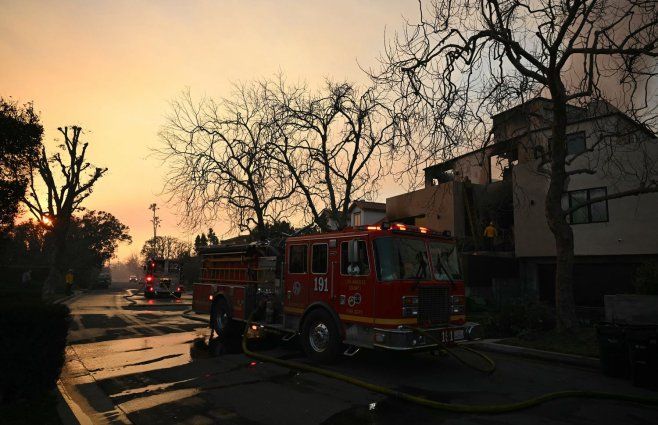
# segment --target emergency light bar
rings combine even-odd
[[[354,227],[358,230],[376,231],[379,230],[392,230],[397,232],[418,233],[435,236],[451,237],[451,232],[446,230],[442,232],[434,231],[425,227],[416,226],[412,225],[408,225],[400,223],[395,223],[389,224],[384,222],[381,226],[377,225],[358,226]]]

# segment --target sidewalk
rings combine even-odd
[[[93,377],[80,360],[72,347],[66,346],[65,361],[57,383],[57,390],[60,396],[57,408],[60,419],[64,425],[132,424],[125,414],[116,408],[112,402],[96,383]],[[83,295],[87,291],[75,290],[72,295],[63,295],[51,302],[68,304]]]
[[[67,347],[65,363],[57,385],[65,405],[58,407],[62,421],[65,425],[74,424],[88,425],[103,424],[132,424],[124,412],[117,408],[112,401],[97,384],[95,380],[80,360],[72,347]]]

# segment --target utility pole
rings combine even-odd
[[[156,243],[157,231],[157,227],[159,227],[161,222],[160,218],[156,215],[156,210],[159,209],[156,204],[157,203],[152,203],[148,208],[153,211],[153,216],[151,220],[153,227],[152,251],[152,258],[155,258],[156,252]]]

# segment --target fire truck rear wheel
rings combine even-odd
[[[317,309],[310,312],[303,324],[302,329],[302,346],[307,356],[313,360],[322,363],[331,363],[337,360],[340,353],[341,343],[339,336],[338,327],[329,313],[322,309]]]
[[[211,311],[211,326],[214,330],[217,337],[220,341],[225,341],[230,338],[235,336],[236,323],[232,320],[227,301],[222,298],[215,302]]]

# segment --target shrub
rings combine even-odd
[[[55,387],[64,362],[66,342],[70,317],[68,307],[64,305],[45,303],[38,299],[4,297],[0,302],[0,348],[0,377],[0,402],[4,403],[24,399],[37,399],[44,396]]]
[[[483,312],[487,311],[487,305],[484,299],[480,297],[466,297],[466,309],[467,313],[476,313]]]
[[[549,308],[542,304],[534,302],[529,303],[515,304],[510,304],[502,306],[498,311],[491,313],[486,317],[484,324],[488,337],[508,337],[512,336],[521,337],[529,337],[536,333],[546,331],[555,327],[555,319],[553,313]]]

